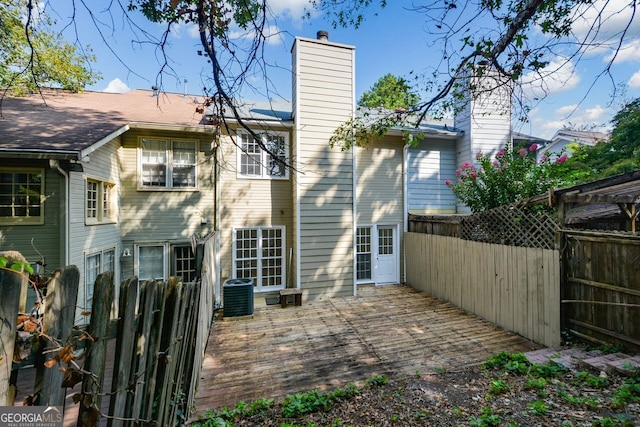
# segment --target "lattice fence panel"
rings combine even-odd
[[[539,210],[535,211],[526,206],[506,205],[466,217],[461,222],[461,239],[490,243],[533,248],[554,249],[555,245],[556,233],[559,229],[558,221],[555,216]]]

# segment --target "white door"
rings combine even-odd
[[[378,226],[378,236],[377,253],[375,277],[375,282],[379,284],[398,283],[397,271],[398,259],[396,244],[396,227],[392,226]]]

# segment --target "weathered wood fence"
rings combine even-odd
[[[71,266],[56,272],[49,283],[45,299],[45,311],[42,323],[41,348],[35,363],[37,371],[33,398],[36,405],[65,406],[66,389],[81,381],[83,385],[76,395],[79,408],[77,425],[87,426],[99,424],[113,426],[148,425],[179,425],[188,418],[195,392],[213,311],[213,293],[210,287],[201,286],[201,282],[183,283],[174,277],[165,282],[147,281],[138,289],[138,278],[129,278],[121,283],[119,317],[115,322],[109,318],[114,294],[113,274],[109,273],[101,274],[96,281],[90,324],[82,341],[87,343],[84,359],[81,367],[69,356],[78,342],[72,331],[79,277],[77,267]],[[20,289],[26,285],[25,277],[5,269],[0,272],[0,352],[0,404],[12,405],[15,393],[9,383],[17,319]],[[115,346],[115,360],[108,360],[109,346]],[[108,370],[104,368],[110,364],[114,367],[112,378],[106,378]],[[116,339],[109,332],[117,329]],[[104,387],[110,382],[111,388]]]
[[[563,230],[564,240],[563,262],[565,274],[562,290],[562,303],[563,325],[572,333],[584,339],[602,344],[621,344],[635,352],[640,352],[640,236],[620,233],[568,230]]]
[[[414,233],[405,233],[405,245],[407,281],[412,287],[448,301],[491,322],[541,344],[551,346],[560,344],[560,253],[555,250],[528,248],[483,243],[465,240],[454,237]]]

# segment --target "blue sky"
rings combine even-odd
[[[332,41],[356,46],[356,96],[372,86],[386,72],[407,77],[411,71],[418,73],[436,65],[443,55],[425,30],[424,15],[405,9],[411,6],[412,1],[392,1],[384,10],[372,10],[359,29],[332,29],[329,22],[321,14],[305,20],[301,18],[308,0],[269,0],[275,20],[269,30],[272,35],[264,53],[271,66],[267,71],[280,96],[290,98],[290,50],[295,36],[314,38],[318,30],[328,30]],[[612,68],[613,80],[603,77],[594,84],[595,75],[601,71],[614,50],[604,47],[588,52],[577,66],[571,61],[546,82],[547,97],[533,106],[527,123],[514,122],[514,130],[535,136],[549,138],[565,125],[584,126],[596,125],[595,130],[606,130],[611,117],[621,107],[619,102],[608,106],[614,85],[622,88],[627,100],[640,96],[640,18],[636,18],[625,38],[625,42]],[[77,2],[76,25],[66,27],[63,34],[67,40],[91,45],[97,60],[95,67],[104,77],[89,90],[122,91],[135,88],[149,89],[156,83],[161,61],[152,45],[136,43],[134,34],[117,13],[109,14],[99,7],[91,6],[102,31],[101,37],[82,4]],[[200,75],[208,64],[198,55],[199,41],[194,27],[182,26],[171,35],[169,48],[170,62],[177,76],[163,75],[162,86],[165,91],[182,93],[185,89],[192,94],[200,94],[203,86]],[[70,11],[67,5],[51,1],[47,12],[56,19],[60,28],[69,22]],[[620,29],[624,16],[606,21],[599,38],[610,36]],[[137,19],[143,29],[159,36],[165,30],[163,26]],[[587,13],[587,21],[577,23],[573,30],[577,33],[586,31],[590,19]],[[258,87],[263,83],[259,72],[253,81]],[[622,4],[625,0],[610,0],[611,5]],[[531,89],[526,92],[533,98],[537,94]]]

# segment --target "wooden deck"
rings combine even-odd
[[[234,405],[241,400],[247,402],[263,397],[278,397],[315,388],[320,390],[333,389],[351,382],[361,383],[375,375],[411,375],[455,369],[476,364],[501,351],[515,352],[536,349],[540,346],[499,328],[448,303],[432,298],[409,287],[397,285],[380,287],[360,287],[358,297],[334,298],[305,303],[301,306],[282,309],[279,305],[256,308],[253,318],[216,321],[211,331],[195,403],[197,414],[208,409]]]

